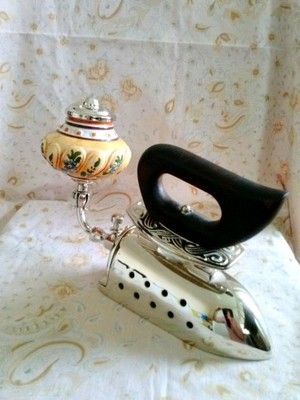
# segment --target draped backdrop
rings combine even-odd
[[[0,60],[1,140],[0,155],[1,159],[0,190],[1,220],[3,224],[25,203],[33,199],[70,199],[73,186],[71,180],[48,167],[40,155],[40,142],[43,135],[63,122],[65,107],[92,92],[117,115],[116,130],[132,148],[133,159],[129,168],[118,178],[101,182],[94,188],[102,195],[123,194],[133,200],[139,197],[136,170],[137,161],[143,150],[151,144],[162,142],[178,145],[250,179],[272,187],[287,189],[290,193],[289,200],[275,220],[276,226],[281,229],[300,257],[300,226],[299,53],[299,25],[300,7],[298,1],[254,0],[243,1],[231,0],[181,0],[166,1],[104,0],[38,1],[28,0],[24,2],[1,0],[0,5]],[[182,200],[193,202],[200,211],[205,205],[205,197],[195,188],[185,185],[180,194]],[[170,190],[178,185],[170,182]]]

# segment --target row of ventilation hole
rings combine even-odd
[[[168,295],[168,291],[164,289],[160,292],[163,297],[167,297]],[[180,302],[179,302],[182,307],[184,307],[188,304],[187,303],[185,299],[181,299]],[[186,325],[189,329],[192,329],[193,327],[193,323],[187,320]],[[138,292],[134,292],[133,296],[137,301],[140,297],[140,295]],[[156,303],[153,301],[152,300],[149,304],[151,308],[155,309],[156,307]],[[170,319],[174,318],[174,314],[172,311],[167,311],[169,312],[167,314]],[[147,279],[144,283],[145,288],[149,288],[151,284],[150,283]],[[129,274],[129,276],[132,280],[135,276],[135,274],[132,270]],[[124,289],[124,285],[123,283],[119,283],[118,286],[120,290],[123,290]]]

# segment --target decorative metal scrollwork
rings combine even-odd
[[[224,270],[231,266],[243,252],[243,246],[240,244],[216,250],[206,250],[202,248],[197,244],[183,238],[166,228],[161,224],[153,219],[148,213],[143,204],[139,202],[128,210],[129,215],[133,221],[141,230],[152,238],[155,242],[182,257],[208,266]]]

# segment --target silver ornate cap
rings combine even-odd
[[[115,120],[114,114],[106,108],[102,107],[99,101],[95,96],[91,95],[86,98],[81,102],[74,103],[66,109],[67,117],[83,120],[89,121],[102,122],[111,122]]]

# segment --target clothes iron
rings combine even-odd
[[[138,164],[138,179],[143,200],[131,206],[127,212],[133,223],[130,227],[122,228],[123,216],[113,214],[111,232],[106,232],[100,228],[91,226],[86,220],[86,212],[89,199],[89,182],[105,175],[118,173],[127,166],[131,153],[126,143],[119,138],[114,129],[110,112],[102,108],[96,99],[91,97],[68,108],[66,121],[57,131],[46,136],[42,144],[42,153],[52,166],[70,175],[77,183],[77,188],[74,192],[79,222],[92,239],[101,242],[110,248],[105,278],[99,282],[99,289],[109,297],[178,338],[203,350],[223,356],[251,360],[260,360],[269,358],[271,354],[271,345],[260,313],[249,293],[240,283],[225,272],[243,252],[241,242],[250,238],[271,222],[286,196],[285,192],[269,188],[253,183],[191,153],[175,146],[163,144],[154,145],[145,151]],[[166,193],[162,183],[163,174],[170,174],[212,195],[218,202],[222,212],[221,218],[217,221],[209,221],[198,214],[188,205],[180,205]]]

